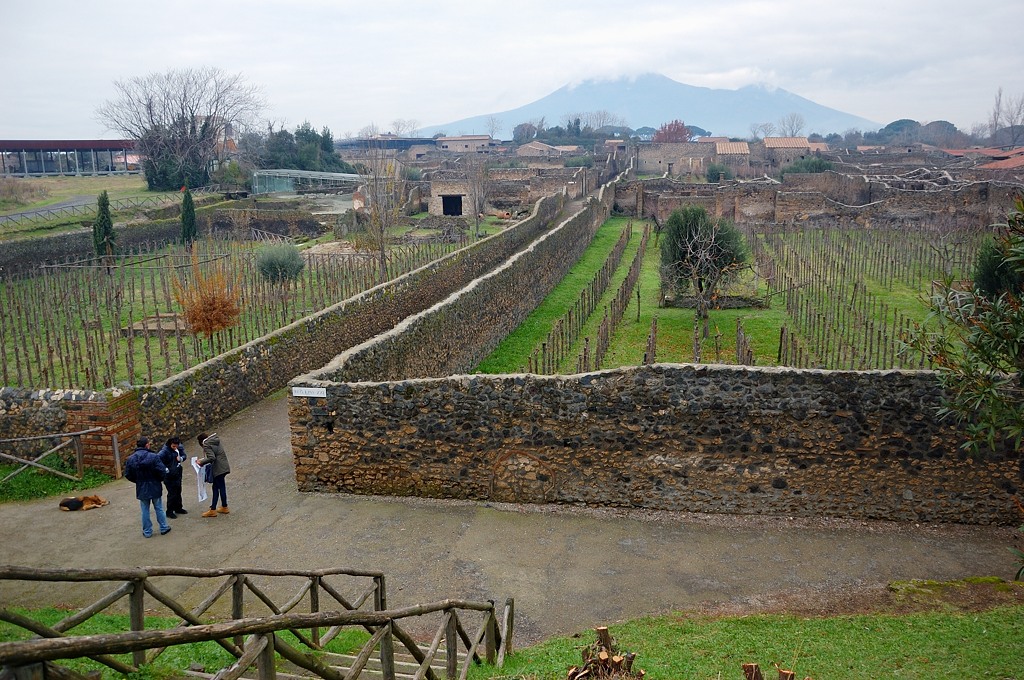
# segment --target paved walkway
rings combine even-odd
[[[949,579],[974,575],[1013,576],[1012,529],[654,513],[631,513],[548,507],[521,508],[491,504],[298,493],[294,485],[285,398],[281,393],[227,420],[218,429],[234,470],[227,479],[231,514],[205,520],[186,471],[186,515],[171,521],[174,530],[166,536],[142,537],[133,485],[121,479],[95,491],[112,502],[107,507],[86,512],[59,512],[56,499],[0,505],[0,563],[44,567],[119,567],[169,565],[202,567],[245,566],[305,569],[335,566],[383,571],[387,575],[389,604],[398,607],[450,598],[516,600],[517,640],[521,644],[642,615],[724,601],[741,608],[797,592],[838,592],[909,578]],[[0,584],[0,603],[31,605],[56,604],[83,605],[100,593],[76,584],[58,591],[38,583]],[[191,580],[166,588],[189,603],[207,593],[190,592]],[[186,441],[186,451],[195,456],[198,445]]]

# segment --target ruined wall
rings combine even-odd
[[[494,270],[473,281],[441,302],[406,320],[384,333],[343,353],[321,370],[311,374],[312,379],[348,382],[448,375],[470,370],[489,354],[546,296],[565,275],[589,245],[596,231],[609,215],[613,190],[606,186],[597,199],[590,199],[584,208],[542,236]]]
[[[320,367],[345,350],[387,331],[407,317],[431,306],[503,262],[543,233],[562,206],[562,196],[556,196],[537,203],[530,217],[504,230],[390,282],[378,286],[154,385],[139,388],[142,426],[145,433],[160,437],[175,433],[196,433],[259,401],[285,385],[292,377]]]
[[[422,496],[533,503],[567,503],[709,512],[995,524],[1017,521],[1011,496],[1017,491],[1017,455],[1006,451],[987,460],[970,459],[959,448],[960,434],[937,424],[933,413],[942,396],[933,375],[926,372],[847,372],[719,366],[656,365],[569,376],[477,375],[382,383],[337,384],[303,379],[300,383],[326,387],[327,398],[289,398],[289,413],[297,480],[300,490]]]
[[[673,175],[694,174],[703,174],[714,150],[713,145],[691,142],[686,143],[658,143],[642,144],[638,146],[636,172],[643,175],[661,175],[667,172]]]
[[[79,432],[100,427],[100,431],[82,436],[83,458],[85,466],[112,476],[119,476],[126,456],[134,449],[134,444],[141,434],[138,397],[135,392],[114,389],[102,391],[74,390],[37,390],[3,387],[0,391],[0,439],[30,437],[65,432]],[[35,456],[61,443],[62,438],[49,438],[42,440],[4,444],[3,450],[19,456]],[[73,461],[73,449],[67,448],[62,455]]]

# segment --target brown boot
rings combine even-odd
[[[225,514],[229,514],[229,509],[227,506],[223,506],[217,510],[218,513]]]
[[[202,517],[215,517],[219,514],[213,509],[211,509],[206,511],[201,514]]]

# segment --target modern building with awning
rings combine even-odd
[[[0,176],[88,175],[117,174],[141,173],[141,165],[135,151],[135,140],[0,140]]]

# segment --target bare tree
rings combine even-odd
[[[597,130],[606,126],[620,126],[624,125],[623,119],[615,114],[603,109],[595,111],[587,112],[585,119],[585,126],[593,130]]]
[[[504,130],[504,124],[501,118],[492,115],[487,117],[485,124],[488,133],[492,138],[496,139],[500,133]]]
[[[776,127],[774,123],[768,122],[762,123],[753,123],[750,125],[751,139],[754,141],[774,135],[776,132]]]
[[[370,141],[367,145],[367,152],[365,160],[360,169],[362,184],[362,192],[366,202],[365,210],[368,217],[367,232],[377,259],[380,279],[383,283],[387,278],[387,242],[388,236],[400,219],[402,206],[404,202],[404,183],[401,179],[399,164],[392,154],[381,143]]]
[[[414,136],[419,128],[419,121],[412,119],[403,119],[399,118],[394,120],[391,124],[393,133],[397,136],[401,137],[406,136]]]
[[[250,125],[265,107],[259,88],[248,83],[241,74],[230,74],[213,67],[173,70],[114,82],[116,97],[97,108],[96,117],[110,129],[136,141],[150,188],[176,188],[183,185],[198,186],[206,183],[211,163],[222,149],[232,130]]]
[[[356,135],[358,139],[372,139],[378,137],[380,134],[380,129],[376,124],[371,122],[359,130]]]
[[[480,235],[480,223],[485,207],[489,192],[489,175],[487,166],[481,157],[474,155],[464,158],[467,180],[468,195],[473,211],[475,230],[475,235],[478,239]]]
[[[1024,94],[1014,97],[1008,97],[1004,100],[1002,87],[997,92],[990,116],[989,123],[991,141],[992,145],[1014,147],[1024,139]]]
[[[796,112],[792,112],[779,119],[778,124],[778,128],[782,136],[787,137],[797,137],[801,135],[806,125],[804,117],[800,114]]]

